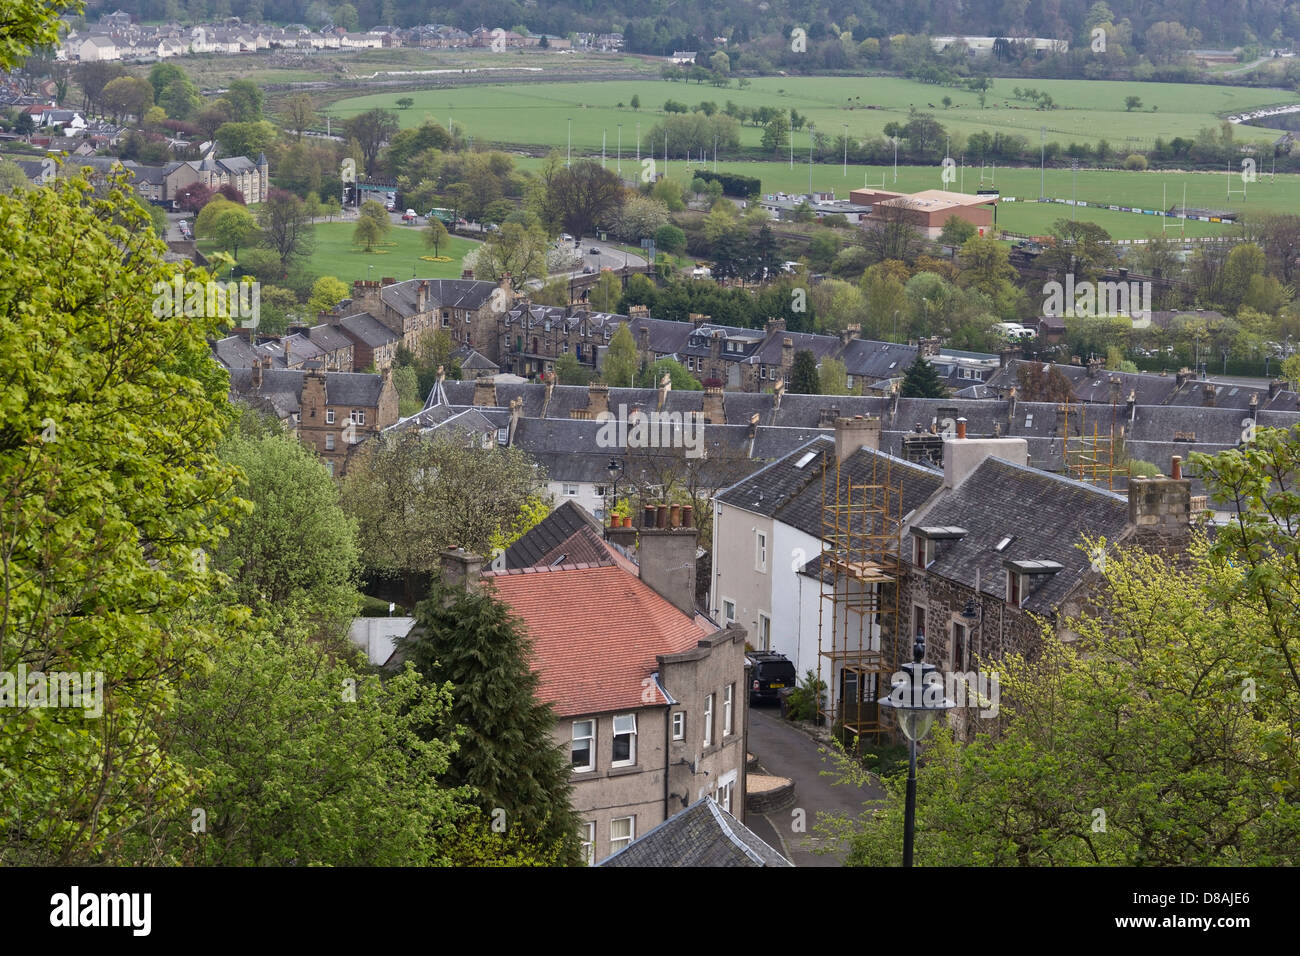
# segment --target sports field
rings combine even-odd
[[[1198,85],[1071,80],[995,80],[982,110],[975,93],[893,77],[760,77],[744,89],[651,79],[592,83],[544,83],[470,87],[377,94],[341,100],[327,111],[337,119],[376,107],[392,108],[398,95],[411,96],[415,106],[399,113],[403,126],[417,125],[429,117],[445,125],[452,117],[470,136],[489,143],[566,147],[571,120],[573,148],[600,150],[603,133],[608,151],[613,154],[621,123],[624,147],[634,151],[638,123],[644,137],[662,114],[663,104],[670,98],[691,107],[703,101],[752,107],[777,105],[807,115],[816,128],[834,137],[842,134],[846,123],[850,137],[879,135],[889,121],[905,121],[910,107],[929,112],[953,133],[968,134],[981,130],[1022,135],[1035,147],[1045,127],[1047,141],[1089,143],[1106,140],[1115,151],[1150,147],[1155,138],[1194,137],[1201,127],[1217,127],[1225,115],[1261,106],[1300,103],[1298,94],[1279,90]],[[1032,87],[1051,96],[1058,108],[1043,111],[1012,93],[1015,86]],[[1243,142],[1271,143],[1279,134],[1267,129],[1238,126],[1236,137]],[[741,130],[742,146],[758,147],[763,130],[748,125]],[[1125,96],[1140,95],[1142,107],[1126,111]],[[638,95],[641,108],[634,111],[628,104]],[[802,138],[806,149],[806,133],[796,133],[796,151]],[[953,100],[950,109],[941,104],[945,95]]]

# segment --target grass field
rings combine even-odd
[[[1228,203],[1226,174],[1093,170],[1078,172],[1077,198],[1084,201],[1153,209],[1181,205],[1185,182],[1188,208],[1232,209],[1244,212],[1300,211],[1300,175],[1279,175],[1273,184],[1264,179],[1247,187],[1246,201],[1238,193]],[[899,166],[897,183],[891,167],[848,166],[847,177],[840,165],[813,164],[813,188],[847,198],[849,189],[869,183],[901,191],[943,188],[938,167]],[[797,152],[793,169],[786,163],[718,162],[718,169],[759,177],[764,193],[781,191],[805,194],[809,184],[807,160],[800,164]],[[1012,232],[1042,235],[1055,219],[1071,217],[1069,205],[1003,202],[998,210],[998,226]],[[1076,216],[1099,224],[1118,239],[1144,238],[1160,231],[1161,218],[1088,207],[1079,207]],[[1005,197],[1039,198],[1040,170],[1002,167],[985,170],[985,185],[996,185]],[[1072,175],[1069,169],[1047,169],[1045,175],[1047,196],[1069,199],[1072,195]],[[1186,236],[1228,235],[1233,226],[1190,221],[1186,222]],[[973,194],[980,186],[980,169],[968,167],[949,188]],[[668,163],[669,178],[688,183],[698,169],[714,167],[675,161]],[[544,160],[516,155],[516,164],[523,169],[536,169]],[[624,177],[637,169],[635,158],[623,162]],[[1168,235],[1178,234],[1179,220],[1166,220]],[[1234,190],[1242,185],[1239,177],[1233,180]],[[615,168],[615,160],[609,159],[606,166]],[[1166,187],[1163,207],[1161,185]]]
[[[307,264],[308,270],[321,276],[332,275],[348,283],[358,279],[377,279],[388,276],[401,280],[414,277],[427,278],[459,278],[461,273],[461,258],[478,243],[456,236],[438,250],[440,255],[449,257],[449,261],[433,262],[420,257],[433,255],[424,245],[420,227],[393,225],[383,243],[370,253],[366,253],[352,243],[355,222],[317,223],[315,249]],[[210,251],[212,247],[207,241],[199,241],[201,251]]]
[[[691,106],[707,100],[723,105],[728,99],[744,106],[779,105],[806,114],[818,129],[837,137],[846,123],[851,137],[879,134],[886,123],[905,119],[910,106],[932,113],[955,135],[984,130],[1023,135],[1035,146],[1044,126],[1049,141],[1091,143],[1104,139],[1116,150],[1150,147],[1155,137],[1194,136],[1201,127],[1217,126],[1226,114],[1261,106],[1300,103],[1300,95],[1277,90],[1197,85],[1067,80],[995,80],[982,110],[974,93],[897,78],[864,77],[761,77],[744,89],[650,79],[595,83],[550,83],[469,87],[371,95],[340,100],[328,110],[337,119],[376,107],[391,108],[399,94],[413,97],[415,106],[400,113],[403,126],[414,126],[429,118],[445,124],[451,115],[476,140],[504,144],[565,147],[570,119],[574,149],[600,150],[603,132],[610,154],[614,152],[619,123],[623,126],[623,145],[634,153],[637,123],[644,137],[659,119],[664,101],[674,99]],[[1060,108],[1044,111],[1011,96],[1015,86],[1036,88],[1051,95]],[[1271,142],[1279,135],[1271,130],[1241,126],[1236,137],[1245,142]],[[742,146],[758,147],[762,131],[755,127],[742,128]],[[1141,95],[1142,109],[1125,112],[1124,97]],[[616,106],[629,101],[638,94],[642,110]],[[796,151],[802,138],[806,149],[806,134],[796,133]],[[952,108],[941,106],[944,95],[952,98]]]

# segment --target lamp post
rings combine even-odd
[[[618,134],[616,160],[616,171],[621,177],[621,135],[622,123],[617,124]]]
[[[903,665],[905,680],[895,684],[889,696],[881,702],[881,706],[896,709],[900,727],[908,741],[909,753],[909,771],[906,794],[903,867],[911,868],[913,864],[913,851],[916,797],[916,761],[917,743],[927,735],[936,717],[956,705],[944,696],[942,682],[935,666],[923,663],[925,652],[924,632],[919,632],[914,643],[912,663]]]
[[[846,179],[847,175],[847,133],[848,123],[842,124],[843,134],[843,144],[844,148],[843,161],[843,174]]]
[[[617,506],[617,480],[625,475],[625,461],[621,458],[610,458],[607,467],[611,482],[611,495],[607,497],[606,514],[605,537],[608,541],[608,530],[610,526],[608,521],[613,519],[613,508]],[[612,498],[612,504],[608,503]]]
[[[571,125],[572,121],[570,117],[567,120],[567,130],[566,163],[565,165],[567,169],[571,163]]]

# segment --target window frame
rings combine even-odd
[[[563,493],[564,497],[578,497],[580,492],[579,483],[573,483],[563,482]]]
[[[686,729],[686,712],[683,710],[679,710],[672,713],[672,740],[677,741],[685,739]]]
[[[335,450],[335,437],[334,433],[330,432],[325,435],[325,451],[331,451]]]
[[[762,573],[767,573],[767,562],[768,552],[767,533],[756,529],[755,532],[755,571]]]
[[[713,740],[714,693],[705,695],[704,716],[703,714],[704,724],[703,746],[707,748],[713,745]]]
[[[580,824],[579,833],[582,854],[586,866],[592,866],[595,862],[596,821],[585,821]]]
[[[613,727],[611,751],[611,767],[627,767],[636,765],[637,755],[637,729],[636,714],[632,713],[613,716]],[[624,758],[617,758],[618,738],[624,736],[629,737],[628,744],[628,756]],[[619,720],[631,720],[631,730],[619,731]]]
[[[326,408],[326,424],[335,424],[335,411],[331,408]]]
[[[576,773],[593,772],[596,768],[596,748],[597,732],[596,721],[592,719],[572,721],[571,728],[570,771]],[[577,752],[573,745],[580,740],[589,741],[587,748],[587,762],[585,766],[580,766],[573,762]],[[578,726],[586,724],[589,728],[589,734],[582,736],[578,736]]]
[[[736,603],[730,599],[722,598],[722,611],[725,624],[734,623],[736,619]]]
[[[636,838],[636,819],[635,815],[613,818],[610,822],[610,849],[611,855],[631,844]],[[627,836],[616,837],[614,832],[615,824],[627,822]]]
[[[724,688],[723,705],[723,731],[722,735],[724,739],[734,734],[734,715],[735,683],[730,683]]]

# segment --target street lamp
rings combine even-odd
[[[606,512],[606,518],[612,520],[613,516],[613,508],[617,506],[617,483],[619,478],[625,476],[625,460],[620,458],[610,458],[607,467],[611,482],[611,495],[607,497]],[[609,524],[607,522],[605,530],[605,537],[607,541]],[[612,500],[612,504],[608,503]]]
[[[916,756],[917,744],[929,732],[936,716],[954,707],[954,702],[944,696],[942,681],[933,665],[923,663],[925,652],[924,632],[918,632],[913,649],[913,662],[902,666],[906,678],[894,685],[889,696],[881,702],[881,706],[896,709],[900,727],[908,741],[909,755],[909,771],[906,794],[903,867],[913,866],[913,850],[916,797]]]
[[[848,123],[842,124],[844,153],[843,160],[843,173],[844,177],[847,177],[847,133]]]

